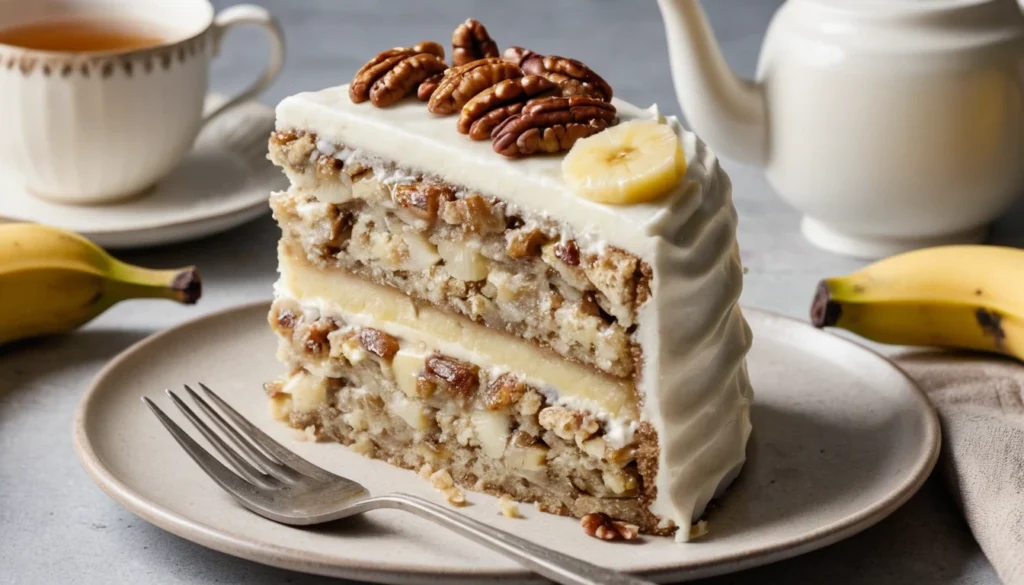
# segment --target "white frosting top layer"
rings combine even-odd
[[[697,137],[670,120],[680,137],[689,166],[685,177],[674,191],[654,203],[614,207],[592,202],[572,193],[561,178],[561,156],[508,159],[493,152],[490,143],[473,141],[457,132],[454,118],[431,115],[423,104],[412,99],[384,109],[349,101],[347,85],[288,98],[278,106],[277,128],[309,130],[324,140],[337,143],[508,202],[529,213],[544,214],[569,226],[582,244],[606,242],[638,255],[653,268],[652,297],[639,311],[637,337],[645,355],[638,388],[643,400],[641,418],[656,430],[660,447],[656,498],[650,509],[659,517],[678,526],[677,539],[687,540],[691,522],[701,516],[709,500],[722,492],[741,469],[751,428],[749,410],[752,396],[744,358],[752,340],[737,303],[742,287],[742,269],[736,245],[736,216],[731,197],[731,183],[712,152]],[[616,99],[620,120],[656,118],[656,107],[646,111]]]
[[[312,93],[303,93],[284,99],[277,108],[277,129],[301,129],[314,131],[322,139],[354,147],[386,160],[398,162],[403,166],[439,176],[451,183],[514,203],[525,211],[543,214],[572,226],[577,234],[599,234],[603,240],[645,258],[653,243],[652,239],[662,234],[666,227],[667,219],[686,198],[683,183],[672,193],[652,203],[624,206],[613,206],[592,202],[574,194],[562,179],[561,156],[536,156],[511,160],[494,152],[489,141],[474,141],[456,131],[456,117],[431,115],[421,101],[406,100],[388,108],[377,108],[367,103],[351,103],[346,85]],[[614,100],[620,121],[657,118],[655,111],[641,109],[620,100]],[[695,150],[695,135],[684,133],[684,146],[689,157]]]

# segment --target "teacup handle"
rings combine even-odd
[[[227,8],[216,15],[213,25],[214,54],[219,53],[221,42],[227,30],[236,25],[259,25],[267,31],[271,40],[271,50],[270,61],[260,77],[242,92],[206,114],[203,121],[204,125],[228,110],[258,96],[277,76],[282,68],[285,51],[284,33],[277,19],[262,7],[249,4],[242,4]]]

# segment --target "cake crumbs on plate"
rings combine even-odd
[[[300,429],[295,429],[296,440],[304,442],[317,442],[318,439],[315,426],[311,425]]]
[[[500,513],[507,518],[523,518],[519,511],[518,503],[506,495],[502,495],[497,501]]]
[[[709,533],[708,524],[707,520],[701,520],[690,526],[690,538],[691,540],[700,538],[707,535]]]
[[[428,477],[433,487],[444,495],[446,500],[450,505],[458,507],[464,506],[467,502],[464,494],[461,489],[456,486],[450,472],[446,469],[441,469],[429,474]],[[421,476],[430,470],[429,464],[422,466],[420,473]]]

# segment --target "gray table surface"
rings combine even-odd
[[[96,372],[114,355],[147,335],[203,313],[270,296],[275,273],[276,227],[268,217],[224,234],[188,244],[120,254],[129,261],[157,266],[199,265],[205,280],[205,297],[192,309],[144,301],[119,305],[75,335],[31,343],[0,352],[0,583],[152,584],[244,583],[254,585],[277,583],[322,584],[332,580],[273,569],[208,550],[151,526],[119,507],[94,486],[78,464],[70,440],[72,416],[82,392]],[[263,100],[271,105],[290,93],[344,83],[364,60],[382,49],[426,39],[447,40],[454,25],[470,15],[486,22],[501,46],[517,44],[585,60],[606,77],[621,97],[643,106],[655,101],[670,113],[679,111],[672,89],[660,19],[653,0],[558,0],[507,2],[484,1],[262,0],[283,22],[291,44],[285,72]],[[971,536],[942,482],[934,476],[920,493],[887,520],[857,536],[814,553],[761,568],[705,581],[709,584],[800,583],[945,584],[993,584],[999,581]],[[777,199],[758,170],[727,161],[741,220],[739,237],[748,274],[743,302],[803,319],[815,282],[824,275],[845,273],[861,264],[814,249],[798,235],[798,215]],[[712,0],[705,3],[729,61],[744,74],[752,74],[764,29],[780,0]],[[249,80],[264,59],[264,43],[257,32],[241,31],[232,35],[214,68],[213,88],[228,92]],[[995,226],[995,241],[1016,243],[1018,210]],[[231,1],[216,0],[220,8]]]

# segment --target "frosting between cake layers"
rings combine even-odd
[[[731,183],[712,152],[695,136],[674,123],[688,161],[687,174],[675,190],[653,203],[610,207],[574,195],[561,179],[561,157],[538,157],[510,160],[493,153],[489,142],[475,142],[457,132],[453,118],[432,116],[421,103],[409,100],[385,109],[350,102],[346,86],[287,98],[278,108],[278,129],[312,130],[323,140],[349,147],[509,202],[529,212],[544,214],[569,226],[583,242],[606,242],[639,256],[653,269],[651,299],[639,310],[637,334],[645,355],[638,390],[642,400],[640,419],[655,427],[660,449],[653,513],[679,527],[677,540],[688,540],[690,523],[701,516],[709,500],[724,491],[743,465],[749,432],[751,391],[744,360],[752,339],[737,303],[742,287],[742,269],[736,246],[736,216],[731,197]],[[655,118],[657,114],[615,99],[621,121]]]
[[[590,411],[610,426],[628,425],[638,417],[632,382],[600,373],[589,367],[565,360],[526,341],[510,337],[464,318],[450,315],[430,306],[421,306],[400,292],[347,274],[341,270],[322,271],[292,256],[283,245],[279,251],[280,278],[277,285],[277,296],[295,299],[303,306],[325,316],[338,316],[351,325],[373,328],[408,341],[421,343],[435,351],[500,373],[509,372],[525,375],[525,381],[553,396],[555,403]]]

